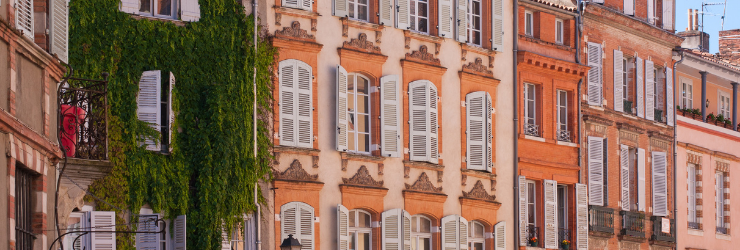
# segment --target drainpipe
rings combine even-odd
[[[519,131],[518,116],[518,112],[519,108],[518,103],[518,69],[517,64],[518,42],[518,0],[513,0],[513,17],[512,34],[513,43],[512,47],[513,57],[513,116],[513,164],[514,172],[513,177],[514,183],[513,187],[514,190],[515,204],[518,204],[519,200],[518,167],[518,135]],[[515,232],[520,233],[519,222],[519,206],[515,205],[514,208],[516,223],[514,222]],[[515,246],[520,246],[520,236],[515,237]]]
[[[706,112],[707,104],[706,90],[707,84],[707,73],[709,72],[704,71],[700,71],[701,77],[701,91],[702,89],[701,98],[702,98],[701,107],[702,120],[706,123],[707,121],[707,116]]]
[[[254,160],[253,164],[257,164],[257,152],[258,148],[257,143],[258,138],[257,129],[257,116],[258,110],[257,106],[256,85],[256,81],[257,71],[256,66],[258,43],[258,39],[257,34],[258,30],[257,25],[258,25],[257,14],[257,0],[252,0],[253,30],[254,57],[253,62],[253,154]],[[255,220],[255,249],[258,250],[261,248],[261,222],[261,208],[258,201],[258,182],[255,182],[254,191],[254,203],[256,208],[254,222]]]
[[[674,107],[673,119],[674,123],[673,148],[673,192],[673,216],[675,221],[677,218],[677,200],[676,202],[677,194],[677,166],[676,162],[677,158],[677,151],[676,153],[677,145],[677,129],[678,125],[676,117],[677,111]],[[674,97],[674,106],[678,97],[675,85],[676,80],[677,70],[676,72],[677,65],[681,63],[684,59],[684,55],[680,51],[676,51],[681,55],[681,59],[675,63],[674,62],[673,69],[673,78],[674,89],[673,93]]]
[[[581,18],[581,5],[583,4],[585,8],[585,3],[578,0],[577,7],[576,23],[575,28],[576,28],[575,45],[575,62],[580,65],[581,64],[580,55]],[[583,145],[583,142],[581,140],[582,124],[581,101],[582,89],[583,77],[579,81],[577,88],[577,94],[576,98],[574,98],[577,102],[577,112],[578,116],[577,125],[577,141],[579,145]],[[578,183],[582,183],[581,171],[582,163],[582,151],[579,147],[578,154],[577,163],[579,168],[578,173]]]

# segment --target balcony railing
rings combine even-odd
[[[624,100],[623,103],[623,110],[624,112],[629,114],[633,114],[633,102],[631,101]]]
[[[102,73],[103,80],[97,80],[83,79],[71,77],[61,82],[58,90],[59,114],[59,139],[67,157],[91,160],[108,160],[108,140],[107,131],[108,127],[107,114],[108,109],[107,98],[107,73]]]
[[[696,230],[700,229],[699,224],[698,222],[688,222],[688,228],[691,229],[698,229]]]
[[[571,236],[571,232],[569,229],[559,228],[558,231],[558,243],[559,249],[565,249],[565,244],[562,243],[567,240],[567,242],[569,242],[568,246],[572,245]]]
[[[652,216],[653,230],[652,240],[676,243],[676,230],[675,219],[670,219],[667,221],[670,225],[669,233],[663,232],[663,218],[665,217]]]
[[[641,213],[626,211],[619,211],[622,218],[622,227],[621,234],[634,237],[645,238],[645,215]]]
[[[524,131],[525,135],[537,137],[540,137],[539,130],[539,126],[535,124],[531,124],[527,123],[524,126]]]
[[[607,233],[614,234],[614,209],[598,206],[589,206],[589,229],[590,231]]]
[[[654,109],[654,120],[657,122],[663,122],[662,117],[663,119],[663,110],[658,109]]]
[[[537,227],[532,225],[528,225],[526,229],[527,235],[527,245],[535,247],[540,246],[541,241],[539,235],[539,227]]]
[[[728,229],[724,227],[717,227],[716,230],[717,233],[726,234],[727,234]]]
[[[557,130],[557,139],[558,141],[567,142],[572,142],[570,131],[564,130]]]

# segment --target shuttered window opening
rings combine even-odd
[[[369,155],[371,143],[371,122],[370,115],[372,106],[370,102],[370,81],[364,76],[357,74],[349,74],[347,88],[348,135],[348,148],[350,152],[365,153]]]
[[[731,117],[731,104],[730,95],[727,93],[720,90],[718,90],[718,111],[719,109],[718,115],[723,115],[723,117],[727,119]]]
[[[381,223],[382,227],[381,231],[382,243],[382,250],[397,250],[408,249],[411,245],[411,216],[405,211],[401,209],[392,209],[382,213],[381,217],[382,219]]]
[[[487,92],[483,91],[466,94],[466,136],[467,168],[477,170],[492,171],[492,116],[491,97]]]
[[[638,117],[645,118],[645,112],[644,87],[644,75],[643,77],[644,70],[643,65],[644,67],[644,60],[638,57],[636,58],[637,92],[637,113]]]
[[[244,216],[244,220],[234,226],[230,235],[226,240],[230,243],[228,244],[222,244],[222,249],[227,250],[256,250],[255,229],[255,223],[254,216],[251,214],[248,215]]]
[[[569,188],[567,185],[563,185],[557,184],[557,225],[558,235],[557,242],[562,242],[565,240],[572,241],[575,234],[571,231],[569,226],[570,220],[569,212],[570,210],[569,206],[570,202],[569,201],[570,197]]]
[[[528,211],[528,183],[525,176],[518,176],[518,195],[519,199],[518,204],[519,233],[518,231],[519,243],[520,246],[527,246],[528,240],[527,234],[528,230],[527,230],[529,222]]]
[[[424,80],[420,80],[409,83],[409,117],[410,157],[411,161],[424,161],[436,164],[439,160],[438,137],[438,96],[436,86],[431,82]]]
[[[653,215],[658,216],[668,216],[668,189],[667,164],[668,164],[665,152],[652,152],[652,171],[653,203]]]
[[[32,40],[34,39],[33,26],[34,28],[34,20],[33,7],[32,0],[18,0],[15,2],[16,18],[16,28],[24,35]]]
[[[606,198],[604,193],[605,187],[605,165],[604,167],[605,154],[604,139],[597,137],[588,137],[587,152],[588,168],[589,204],[592,205],[604,206]]]
[[[380,111],[381,117],[381,155],[388,157],[401,157],[400,150],[402,147],[401,130],[401,92],[398,75],[389,75],[381,78],[381,87],[380,91],[381,99]]]
[[[533,12],[529,11],[525,11],[525,34],[528,36],[533,36],[534,27],[533,24],[534,23],[533,16]]]
[[[563,29],[563,20],[561,19],[556,19],[555,24],[556,42],[558,44],[563,44],[563,34],[564,36]]]
[[[410,232],[410,243],[411,249],[432,249],[432,224],[430,219],[424,216],[420,215],[415,215],[411,217]],[[405,247],[404,249],[410,249]]]
[[[674,126],[675,121],[674,112],[674,96],[675,92],[673,91],[674,81],[673,73],[673,69],[669,67],[666,67],[665,73],[666,79],[665,77],[666,95],[666,112],[667,124],[670,126]],[[729,117],[729,114],[725,117]]]
[[[91,211],[85,213],[89,223],[86,226],[91,228],[92,233],[89,234],[88,240],[90,249],[96,250],[94,249],[116,250],[116,233],[96,233],[95,231],[115,231],[115,212],[111,211]]]
[[[538,121],[538,109],[537,111],[538,99],[537,86],[529,83],[525,83],[524,86],[524,128],[523,128],[525,135],[540,137],[540,133]]]
[[[64,250],[82,250],[84,242],[83,237],[77,238],[83,233],[77,232],[82,230],[83,221],[82,221],[84,217],[84,213],[80,212],[73,212],[68,216],[67,223],[67,233],[70,233],[65,235],[63,239],[64,245]]]
[[[68,232],[81,231],[92,231],[88,234],[76,233],[71,233],[64,236],[64,250],[80,250],[84,249],[101,250],[116,250],[116,233],[97,233],[96,231],[115,231],[115,212],[109,211],[88,211],[86,212],[73,212],[68,219],[69,226],[68,227]],[[165,243],[169,245],[169,231],[164,234],[155,233],[149,234],[144,233],[136,235],[136,243],[137,249],[160,250],[167,250]],[[150,214],[142,216],[146,219],[146,223],[139,223],[138,227],[138,231],[145,231],[158,232],[160,227],[165,226],[163,221],[161,225],[157,224],[158,214]],[[19,243],[17,238],[16,245],[16,249],[32,249],[30,248],[19,248]],[[177,250],[184,250],[184,248],[174,248]],[[144,222],[141,218],[139,221]],[[146,244],[139,244],[143,242]]]
[[[313,148],[313,114],[312,85],[313,79],[312,68],[306,63],[293,59],[290,59],[279,62],[279,124],[280,129],[279,133],[280,145],[308,148]]]
[[[337,249],[342,250],[368,250],[372,249],[372,239],[371,214],[365,211],[357,209],[351,210],[347,210],[343,205],[338,205],[338,216],[337,220],[338,224],[338,238],[339,240]]]
[[[651,120],[655,120],[655,111],[656,105],[655,96],[656,72],[654,68],[654,65],[652,61],[646,60],[645,63],[645,111],[646,119]]]
[[[682,79],[681,84],[681,107],[685,109],[693,109],[693,84],[694,83],[689,80]]]
[[[50,39],[51,53],[56,55],[61,62],[68,63],[68,32],[69,28],[68,15],[68,0],[50,0],[51,7],[50,8]]]
[[[469,244],[468,249],[473,250],[484,250],[486,245],[485,242],[488,234],[491,234],[485,231],[485,226],[481,222],[475,221],[470,221],[468,228],[468,242]]]
[[[626,112],[624,109],[624,102],[626,94],[624,91],[624,87],[626,86],[624,75],[624,69],[625,65],[624,62],[623,53],[618,50],[614,50],[613,71],[614,80],[613,78],[614,86],[614,107],[615,111],[622,112]]]
[[[312,4],[313,6],[314,1],[312,0],[282,0],[281,3],[282,7],[292,8],[305,10],[308,11],[313,11]]]
[[[467,18],[466,22],[467,26],[467,42],[474,45],[482,46],[482,2],[479,0],[467,0],[468,4],[467,9]],[[460,0],[458,1],[464,1]]]
[[[621,209],[624,211],[631,211],[631,200],[630,196],[631,196],[630,192],[631,188],[630,183],[630,175],[629,148],[625,145],[620,145],[620,152],[621,186]]]
[[[504,5],[503,7],[504,0],[491,0],[492,10],[492,29],[491,27],[492,34],[492,49],[496,51],[504,51],[504,20],[503,16],[504,10]]]
[[[11,228],[11,230],[15,230],[15,245],[17,250],[30,250],[34,248],[33,244],[36,239],[36,235],[34,233],[33,222],[34,203],[41,203],[41,201],[34,202],[34,197],[37,197],[35,192],[36,188],[33,187],[37,177],[37,174],[21,165],[20,163],[16,163],[15,173],[15,181],[14,185],[15,189],[14,197],[15,205],[15,212],[14,216],[15,222],[15,228]]]
[[[455,10],[459,10],[459,7],[455,7],[455,0],[438,0],[438,23],[437,28],[439,36],[447,38],[451,38],[455,37],[455,23],[457,23],[455,19]],[[468,1],[466,0],[461,2]]]
[[[555,249],[559,247],[558,234],[558,217],[557,210],[558,212],[557,203],[557,182],[553,180],[543,180],[544,200],[544,215],[545,219],[544,226],[544,244],[545,248]]]
[[[378,14],[380,24],[386,26],[393,26],[392,16],[394,15],[394,9],[395,1],[391,0],[379,0],[378,7],[379,5],[379,10],[377,14]]]
[[[302,246],[302,250],[315,250],[314,243],[315,241],[314,236],[314,208],[307,204],[300,202],[291,202],[281,206],[280,211],[281,223],[280,228],[281,234],[280,239],[284,239],[288,237],[288,235],[292,234],[294,238],[298,239]]]
[[[540,235],[539,233],[540,227],[538,227],[537,218],[538,217],[537,210],[538,204],[537,199],[536,182],[531,180],[526,180],[525,184],[526,188],[526,208],[525,212],[526,216],[526,227],[524,228],[527,241],[524,243],[529,242],[529,240],[534,237],[540,239]],[[538,241],[538,246],[541,246],[541,241]]]
[[[588,192],[586,184],[575,183],[576,197],[575,196],[576,204],[576,230],[575,235],[576,239],[571,242],[574,242],[578,250],[588,250],[588,225],[589,221],[588,212]]]
[[[409,29],[423,33],[429,33],[429,0],[397,0],[400,1],[409,1]]]
[[[468,221],[464,218],[458,215],[450,215],[444,217],[441,219],[442,231],[442,248],[445,250],[468,250]]]
[[[568,117],[569,111],[568,106],[568,92],[564,90],[557,90],[557,98],[556,102],[557,116],[557,139],[560,141],[569,142],[573,141],[568,126],[568,121],[569,123]]]
[[[494,225],[494,250],[506,250],[506,238],[507,240],[506,233],[506,222],[504,221],[500,221]],[[476,249],[474,250],[478,250],[480,249]]]
[[[145,16],[149,16],[168,19],[178,19],[183,21],[194,22],[199,20],[200,16],[200,8],[198,0],[161,1],[153,0],[120,0],[120,7],[123,12]]]
[[[687,168],[688,180],[687,179],[688,188],[687,192],[688,198],[688,218],[687,220],[689,224],[689,228],[698,229],[697,210],[696,174],[696,164],[689,163]]]
[[[156,214],[141,214],[139,217],[139,222],[137,225],[137,231],[142,231],[151,232],[153,233],[139,233],[135,235],[136,241],[136,250],[167,250],[168,242],[168,232],[159,233],[165,225],[165,221],[159,221],[162,215]]]
[[[642,212],[646,211],[646,168],[646,160],[645,149],[638,148],[637,155],[637,190],[638,197],[637,202],[637,209]]]
[[[601,44],[589,42],[587,48],[588,54],[588,58],[587,63],[590,68],[588,72],[587,82],[588,82],[587,90],[588,100],[588,105],[602,106],[602,63],[602,48]]]
[[[722,234],[727,234],[727,228],[729,228],[729,222],[725,221],[725,204],[726,206],[725,197],[725,189],[726,191],[725,182],[725,173],[720,171],[715,171],[715,206],[716,228],[716,232]]]
[[[369,21],[370,12],[369,11],[369,4],[368,0],[334,0],[334,15],[341,17],[347,17],[353,20],[362,21],[366,22]]]
[[[142,144],[146,145],[147,150],[166,153],[171,152],[172,138],[172,133],[175,117],[172,107],[173,100],[172,95],[175,84],[175,78],[172,72],[165,73],[166,79],[162,80],[162,72],[159,70],[144,71],[141,76],[139,83],[139,92],[137,96],[137,115],[139,120],[149,124],[149,126],[159,132],[157,138],[145,137]]]

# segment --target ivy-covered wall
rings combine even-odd
[[[257,64],[257,98],[259,106],[268,107],[271,99],[270,71],[275,51],[266,41],[260,40],[256,54],[252,43],[253,19],[245,15],[243,6],[237,0],[200,0],[201,20],[185,24],[164,20],[138,19],[118,10],[120,0],[79,0],[70,2],[69,28],[70,65],[75,71],[75,77],[99,79],[101,72],[110,72],[108,91],[110,159],[114,164],[112,174],[90,186],[92,193],[117,207],[137,213],[142,205],[148,204],[156,211],[171,217],[187,213],[188,249],[219,249],[223,221],[227,226],[241,220],[241,215],[254,210],[253,199],[254,184],[261,178],[269,177],[270,142],[266,125],[262,120],[258,126],[259,158],[253,159],[252,94],[252,66]],[[142,72],[147,70],[172,71],[176,79],[173,99],[176,116],[172,155],[168,155],[147,151],[140,143],[142,137],[154,131],[136,117],[138,84]],[[118,249],[134,249],[133,234],[118,234]],[[124,214],[102,202],[97,202],[97,210],[109,210]],[[119,217],[117,225],[129,219]],[[128,226],[119,226],[118,230],[129,230]]]

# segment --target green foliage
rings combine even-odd
[[[110,154],[114,167],[110,175],[91,186],[91,191],[111,204],[137,213],[142,205],[147,204],[171,218],[181,214],[188,214],[188,248],[193,249],[219,249],[222,225],[234,225],[243,214],[254,210],[253,192],[256,182],[262,178],[269,178],[270,142],[266,123],[261,120],[258,126],[258,158],[253,157],[252,95],[253,66],[257,67],[257,106],[268,107],[271,100],[270,75],[275,51],[265,40],[260,40],[256,53],[251,42],[254,28],[252,18],[245,15],[243,6],[232,0],[200,0],[201,18],[199,22],[185,23],[135,18],[118,10],[119,0],[86,0],[70,2],[70,66],[75,69],[75,77],[98,79],[101,72],[110,72],[108,91]],[[173,73],[177,79],[173,100],[176,116],[172,155],[164,155],[145,150],[140,143],[141,138],[151,132],[150,128],[136,118],[138,82],[142,72],[148,70],[160,70]],[[133,235],[119,234],[119,249],[133,249]],[[98,201],[99,210],[116,210]],[[268,116],[261,111],[259,117]],[[119,217],[119,224],[125,220]]]

